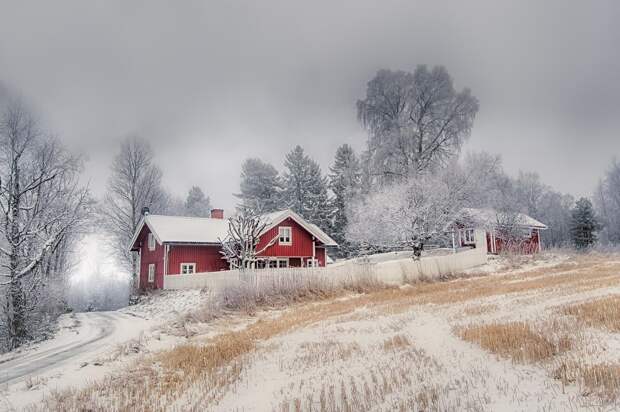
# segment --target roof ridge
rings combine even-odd
[[[222,221],[226,221],[227,219],[214,218],[208,217],[187,216],[170,215],[150,214],[145,217],[158,217],[175,218],[190,219],[195,220],[193,219],[207,220]]]

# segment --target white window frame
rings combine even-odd
[[[154,283],[155,279],[155,273],[156,267],[155,263],[150,263],[148,266],[148,283]]]
[[[306,263],[306,267],[319,267],[319,260],[315,258],[309,258]]]
[[[270,269],[277,268],[286,268],[290,267],[290,263],[289,258],[270,258],[266,267],[267,268],[272,268]],[[283,266],[282,263],[285,262]]]
[[[154,251],[156,247],[156,240],[153,233],[149,233],[148,236],[148,247],[149,251]]]
[[[292,245],[292,228],[289,226],[280,226],[278,229],[278,241],[279,245]],[[284,232],[288,230],[288,236]],[[289,240],[282,240],[287,238],[287,236]]]
[[[471,245],[475,244],[475,231],[473,228],[463,229],[463,244],[466,245]]]
[[[178,272],[182,275],[195,274],[196,272],[196,263],[194,262],[185,262],[180,264],[180,272]],[[191,272],[188,271],[184,272],[184,266],[185,266],[189,269],[191,266],[192,270]]]

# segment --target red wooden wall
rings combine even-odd
[[[487,252],[498,254],[504,252],[512,252],[526,254],[531,254],[539,252],[539,246],[540,238],[538,229],[532,229],[531,236],[521,240],[521,241],[509,245],[502,239],[495,237],[495,252],[492,252],[492,247],[491,243],[492,241],[491,234],[488,230],[486,233],[487,245]],[[465,247],[463,236],[461,236],[460,246]]]
[[[223,259],[220,252],[221,248],[215,245],[211,246],[181,245],[171,245],[169,250],[168,259],[168,274],[180,274],[180,263],[196,263],[196,273],[228,270],[228,263]]]
[[[289,218],[286,219],[263,235],[257,247],[257,251],[261,249],[271,240],[278,236],[280,226],[286,226],[291,227],[292,235],[292,245],[279,245],[277,239],[275,244],[271,246],[261,254],[261,256],[286,257],[303,257],[312,256],[312,237],[309,233],[293,220]],[[321,243],[316,241],[317,245]]]
[[[496,253],[507,252],[512,252],[524,254],[533,254],[539,252],[539,243],[540,241],[539,230],[533,228],[531,236],[521,241],[517,244],[508,244],[502,239],[496,238],[495,245],[496,243]]]
[[[140,289],[157,288],[163,288],[164,246],[160,244],[156,241],[155,250],[151,251],[148,248],[148,241],[147,237],[150,232],[149,228],[145,224],[138,238],[140,242]],[[150,263],[155,263],[155,282],[148,284],[148,267]]]

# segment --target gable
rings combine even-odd
[[[261,250],[270,242],[275,239],[275,243],[267,248],[261,255],[266,256],[312,256],[313,242],[313,235],[310,233],[292,218],[286,218],[262,234],[257,250]],[[291,245],[280,244],[278,241],[280,227],[291,227]],[[323,244],[319,241],[316,241],[316,244]]]
[[[293,219],[298,225],[324,245],[327,246],[338,246],[336,242],[328,235],[316,225],[306,220],[296,213],[289,209],[285,210],[279,211],[263,215],[262,218],[263,222],[267,225],[263,232],[265,233],[286,219]]]

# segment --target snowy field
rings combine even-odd
[[[620,256],[614,255],[561,256],[548,254],[536,259],[495,259],[450,282],[418,283],[395,288],[374,288],[288,303],[277,302],[250,315],[236,310],[213,313],[205,305],[208,295],[199,291],[168,292],[146,298],[138,305],[115,312],[68,315],[57,338],[0,360],[0,410],[177,410],[274,411],[421,410],[522,411],[613,410],[620,408]],[[62,355],[65,346],[81,343],[75,356]],[[48,352],[60,352],[49,363]]]

